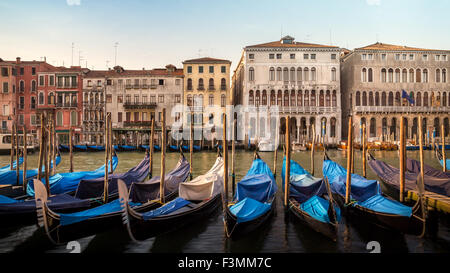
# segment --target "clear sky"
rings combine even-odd
[[[13,60],[18,56],[25,60],[39,60],[45,55],[49,64],[70,66],[72,62],[72,43],[74,43],[73,65],[78,65],[80,54],[82,58],[81,66],[96,69],[105,69],[114,66],[115,52],[114,44],[118,42],[116,63],[130,69],[155,68],[171,64],[181,68],[183,60],[206,56],[232,60],[233,70],[241,55],[243,46],[279,40],[282,35],[291,35],[298,41],[336,45],[350,49],[371,44],[377,41],[394,44],[433,49],[450,49],[450,0],[281,0],[126,0],[0,0],[0,12],[2,20],[0,35],[0,58]]]

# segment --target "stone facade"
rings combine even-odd
[[[312,126],[315,127],[316,135],[323,135],[325,143],[337,143],[341,137],[341,115],[340,66],[339,57],[341,51],[340,47],[296,42],[293,37],[287,36],[278,41],[245,47],[240,61],[234,73],[232,91],[234,96],[233,101],[235,105],[252,106],[267,108],[271,106],[278,106],[278,113],[280,125],[279,134],[285,134],[285,118],[289,115],[292,121],[291,133],[294,141],[306,141],[312,138]],[[271,122],[267,120],[257,122],[246,114],[244,125],[246,138],[256,142],[260,136],[259,128],[269,128]]]
[[[343,136],[347,137],[348,115],[353,115],[354,119],[356,141],[360,143],[361,129],[361,124],[366,124],[369,141],[399,140],[400,118],[405,118],[407,128],[406,135],[409,140],[417,138],[418,118],[423,117],[424,133],[431,137],[434,129],[439,138],[441,123],[445,126],[446,136],[448,136],[449,128],[450,98],[450,85],[448,81],[448,72],[450,68],[450,51],[424,49],[378,43],[366,47],[358,48],[341,58],[341,87],[344,95],[343,106],[345,110],[343,114]],[[413,100],[408,101],[403,95],[403,91]]]

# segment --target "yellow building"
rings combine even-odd
[[[194,112],[194,123],[196,128],[221,124],[222,118],[221,114],[225,109],[226,105],[230,103],[230,71],[231,61],[206,57],[202,58],[183,61],[184,83],[184,104],[191,107]],[[190,115],[185,115],[185,120],[189,125],[190,121]]]

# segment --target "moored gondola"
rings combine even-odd
[[[44,226],[47,235],[52,242],[56,244],[95,234],[112,228],[121,226],[121,205],[119,199],[110,202],[97,207],[73,213],[58,213],[50,208],[47,199],[47,193],[42,182],[35,180],[35,193],[38,215],[38,220],[41,226]],[[159,194],[160,188],[160,177],[156,176],[149,180],[142,182],[132,183],[130,187],[130,194],[131,206],[138,212],[143,212],[154,209],[161,206]],[[178,185],[187,179],[190,167],[185,157],[181,154],[180,159],[175,167],[172,171],[165,175],[164,194],[164,199],[170,201],[178,195]]]
[[[73,145],[73,151],[76,152],[84,152],[88,151],[88,146],[86,145]]]
[[[119,191],[124,223],[132,240],[142,240],[162,233],[181,228],[183,226],[206,217],[221,206],[221,198],[223,190],[224,163],[223,158],[219,156],[213,166],[207,173],[196,178],[179,184],[179,197],[171,201],[156,209],[140,213],[134,209],[131,204],[130,206],[128,192],[126,186],[123,182],[119,181]]]
[[[105,146],[97,145],[87,145],[87,151],[93,152],[104,151],[105,151]]]
[[[314,177],[294,160],[290,160],[290,170],[289,201],[288,209],[295,217],[314,230],[335,241],[337,238],[337,230],[341,215],[339,207],[334,202],[331,193],[329,196],[329,190],[328,181],[324,179]],[[282,174],[286,173],[286,156],[283,161]],[[285,176],[281,174],[283,193],[285,189]]]
[[[225,206],[224,218],[226,233],[227,237],[237,238],[253,231],[262,225],[266,223],[275,210],[275,195],[277,188],[274,176],[267,164],[262,160],[255,151],[255,156],[251,167],[244,178],[236,184],[236,193],[232,202]]]
[[[323,164],[323,175],[329,179],[332,193],[334,197],[344,210],[349,216],[355,216],[354,221],[366,221],[381,227],[406,233],[418,235],[423,231],[424,220],[420,218],[421,212],[421,207],[418,202],[414,207],[407,206],[397,201],[387,198],[382,194],[379,182],[375,180],[369,180],[356,174],[351,174],[350,203],[345,204],[347,170],[335,162],[329,159],[328,155],[325,153]]]
[[[436,156],[438,160],[442,167],[443,165],[444,167],[444,162],[443,155],[441,151],[442,148],[436,148],[435,150]],[[448,173],[450,170],[450,159],[446,158],[446,169]],[[441,145],[440,147],[442,147]],[[446,147],[448,146],[444,146]],[[446,149],[448,148],[444,148]]]

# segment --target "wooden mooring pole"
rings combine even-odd
[[[166,110],[164,107],[162,110],[162,135],[161,156],[161,164],[160,171],[161,169],[160,176],[160,200],[161,204],[164,204],[165,200],[164,192],[165,172],[165,160],[166,140],[166,119],[165,121],[166,115]]]
[[[286,159],[286,163],[285,174],[284,173],[285,179],[285,186],[284,184],[285,189],[284,196],[284,204],[285,208],[288,208],[289,195],[290,177],[290,151],[291,147],[290,130],[290,116],[287,116],[286,121],[286,139],[285,143],[286,147],[285,151],[286,155],[285,154]],[[312,146],[313,147],[314,147],[314,141],[313,139]],[[313,152],[313,148],[312,149]]]
[[[351,180],[351,171],[353,148],[353,127],[352,116],[349,117],[348,132],[348,138],[347,159],[347,167],[346,188],[346,193],[345,202],[347,205],[350,201]]]

